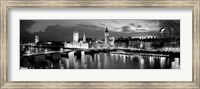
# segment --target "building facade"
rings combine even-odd
[[[73,42],[78,42],[79,38],[79,32],[75,31],[73,33]]]
[[[104,34],[104,40],[100,41],[96,41],[93,45],[93,48],[111,48],[115,47],[114,41],[115,43],[115,38],[114,37],[110,37],[107,27]]]
[[[83,40],[81,41],[79,41],[79,32],[75,31],[73,33],[73,42],[69,43],[65,42],[64,45],[65,48],[81,48],[88,49],[89,47],[89,45],[86,41],[86,37],[84,33],[83,36]]]

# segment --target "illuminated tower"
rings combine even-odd
[[[109,37],[109,44],[113,46],[114,46],[114,44],[115,38],[113,37]]]
[[[106,27],[105,36],[105,40],[104,38],[105,44],[106,45],[110,44],[109,43],[109,36],[108,29]]]
[[[39,41],[39,36],[35,35],[35,43],[38,43]]]
[[[83,42],[86,42],[86,37],[84,32],[83,37]]]
[[[78,42],[79,37],[79,33],[76,31],[74,31],[73,34],[73,42]]]

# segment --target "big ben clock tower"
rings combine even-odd
[[[105,45],[108,45],[109,43],[109,36],[108,29],[106,27],[105,35],[105,39],[104,42],[105,40]]]

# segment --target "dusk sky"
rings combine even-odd
[[[103,39],[104,37],[104,33],[107,26],[110,36],[114,36],[115,38],[122,37],[126,37],[131,36],[135,37],[140,36],[157,36],[158,32],[162,27],[167,25],[168,23],[172,23],[176,25],[177,27],[177,23],[180,27],[180,20],[140,20],[128,19],[130,20],[122,19],[115,19],[111,20],[107,19],[105,20],[101,19],[91,20],[87,20],[81,19],[83,20],[20,20],[20,40],[24,42],[34,42],[34,35],[38,35],[40,39],[40,40],[47,41],[72,41],[72,37],[73,31],[78,31],[79,33],[80,38],[82,38],[83,33],[85,33],[87,38],[99,39]]]

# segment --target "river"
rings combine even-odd
[[[66,58],[62,57],[62,63],[61,68],[68,69],[171,69],[169,68],[175,69],[179,69],[180,67],[180,58],[171,58],[165,55],[164,56],[156,54],[156,55],[145,54],[143,53],[127,54],[129,55],[123,54],[116,54],[111,52],[107,53],[103,53],[87,54],[85,54],[83,50],[81,53],[81,57],[74,55],[74,52],[72,52],[68,53],[69,57],[70,58]]]
[[[169,55],[160,54],[142,53],[136,53],[132,52],[131,54],[129,53],[125,53],[107,52],[91,53],[89,54],[84,51],[83,51],[78,55],[77,56],[74,52],[70,52],[64,55],[67,55],[67,57],[60,56],[59,69],[180,69],[180,57],[172,57]],[[36,49],[31,48],[31,52],[38,53],[38,52],[51,51],[50,49],[44,49],[40,48]],[[31,60],[35,60],[34,58],[32,59],[28,59]],[[40,59],[42,58],[36,57]],[[46,54],[45,56],[47,56]],[[47,60],[49,60],[48,58]],[[50,64],[52,65],[52,63]],[[50,67],[52,68],[54,67]]]

